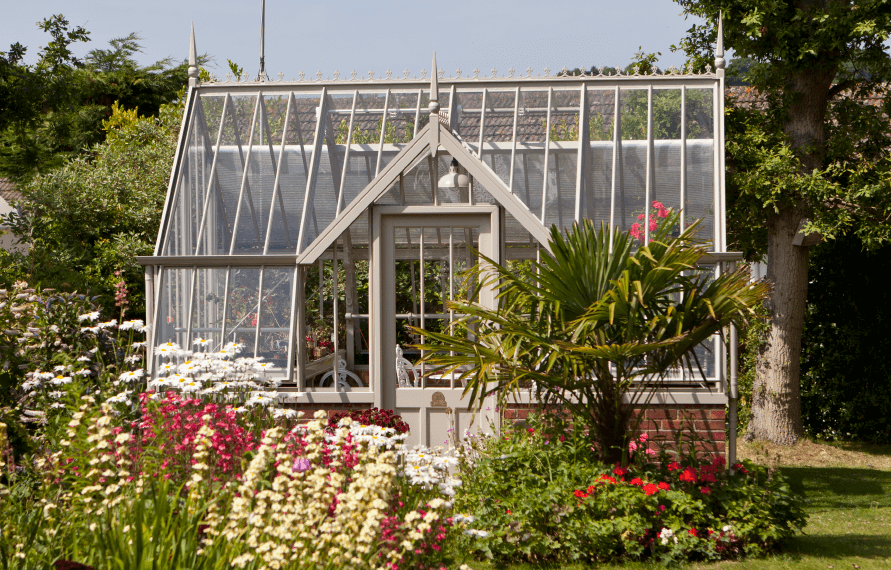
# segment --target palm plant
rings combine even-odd
[[[627,233],[595,226],[589,219],[572,227],[565,236],[555,227],[551,228],[550,253],[543,252],[541,262],[509,269],[487,259],[471,270],[470,278],[497,290],[495,308],[459,299],[450,306],[463,316],[448,333],[424,332],[429,340],[422,348],[428,352],[425,360],[446,373],[460,373],[471,403],[481,406],[485,396],[496,395],[501,408],[525,390],[532,390],[538,401],[559,404],[586,426],[604,461],[624,461],[629,432],[635,430],[644,410],[670,370],[685,369],[692,374],[702,369],[694,349],[732,322],[742,325],[768,293],[768,285],[750,283],[747,269],[738,269],[707,280],[695,265],[708,249],[695,239],[696,224],[675,236],[679,216],[671,212],[651,235],[650,243],[634,249],[635,241]]]

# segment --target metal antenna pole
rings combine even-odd
[[[259,79],[264,79],[266,74],[265,73],[265,0],[261,0],[261,17],[260,40],[260,64]]]

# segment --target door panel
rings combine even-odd
[[[422,216],[405,214],[378,215],[380,247],[375,248],[376,298],[381,299],[379,318],[379,367],[383,406],[395,409],[411,426],[409,445],[445,445],[468,430],[489,432],[498,427],[493,403],[487,401],[482,414],[474,414],[462,397],[463,385],[455,376],[437,374],[427,364],[419,362],[424,355],[412,345],[428,342],[422,331],[442,332],[450,329],[459,317],[447,307],[447,301],[462,298],[489,304],[493,303],[493,293],[468,280],[464,272],[478,262],[476,250],[497,262],[499,255],[498,213],[496,209],[478,207],[459,213],[426,214]],[[397,345],[401,351],[401,359],[397,359]]]

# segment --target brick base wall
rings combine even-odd
[[[671,449],[675,449],[678,437],[685,452],[689,452],[694,448],[699,454],[725,454],[725,422],[726,408],[722,405],[689,405],[683,406],[653,405],[646,409],[635,434],[646,433],[650,439]],[[504,421],[523,422],[537,410],[537,406],[528,404],[510,405],[503,413]],[[639,416],[639,409],[634,419]]]
[[[679,437],[684,451],[689,452],[693,446],[698,453],[725,455],[725,432],[726,410],[723,405],[689,405],[683,406],[653,405],[646,409],[635,434],[646,433],[651,440],[672,449],[676,448],[675,443]],[[336,413],[367,409],[373,407],[370,403],[306,403],[304,404],[290,404],[286,406],[304,412],[304,420],[311,419],[317,410],[325,410],[329,418]],[[525,404],[515,404],[502,411],[503,421],[522,423],[537,409],[537,405]]]

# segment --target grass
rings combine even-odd
[[[781,468],[807,500],[808,523],[803,534],[788,541],[781,552],[763,558],[715,563],[686,564],[685,570],[891,570],[891,446],[872,446],[861,444],[827,444],[805,441],[791,447],[770,446],[762,443],[740,446],[740,456]],[[653,564],[629,563],[593,566],[577,564],[559,566],[549,565],[516,564],[508,567],[512,570],[585,570],[589,568],[615,568],[619,570],[653,569]],[[467,561],[474,570],[500,570],[505,567],[485,562]]]

